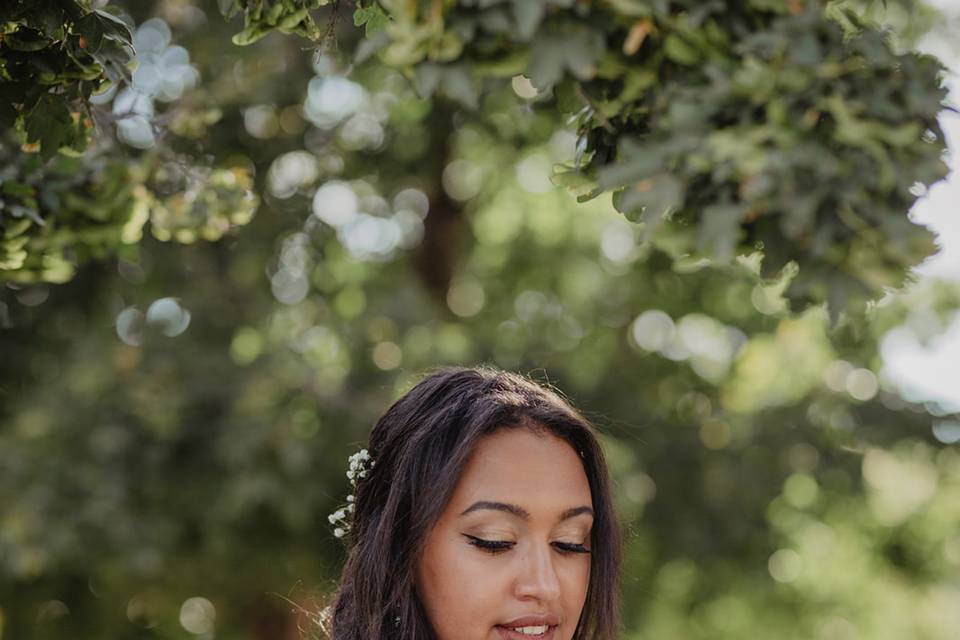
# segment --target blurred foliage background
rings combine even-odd
[[[636,164],[615,180],[578,172],[585,141],[614,155],[600,106],[572,121],[561,116],[564,90],[551,85],[569,71],[587,91],[621,87],[614,61],[599,80],[579,64],[592,50],[587,33],[568,59],[555,47],[568,25],[524,14],[521,2],[432,3],[453,28],[427,29],[398,4],[161,0],[117,3],[96,23],[56,35],[86,70],[90,38],[104,38],[103,76],[63,70],[57,94],[77,100],[77,116],[38,94],[29,113],[1,113],[11,128],[0,145],[4,242],[0,250],[0,591],[0,638],[218,638],[287,640],[311,633],[311,615],[335,582],[343,553],[326,520],[349,492],[344,467],[381,412],[435,363],[487,363],[524,372],[563,391],[603,430],[627,541],[624,592],[627,638],[953,639],[960,625],[960,421],[944,405],[910,402],[881,373],[880,341],[895,328],[927,341],[945,330],[960,307],[958,284],[930,279],[898,291],[907,269],[935,249],[921,227],[907,226],[905,189],[857,172],[824,196],[848,191],[904,209],[883,213],[888,233],[920,238],[895,256],[875,233],[830,230],[822,253],[809,253],[802,233],[781,248],[735,231],[750,213],[729,201],[734,216],[695,233],[699,220],[673,217],[650,237],[653,218],[638,219],[609,188],[647,178]],[[530,77],[508,59],[491,72],[463,66],[464,15],[494,34],[508,18],[533,49],[552,45]],[[830,140],[875,136],[887,146],[860,149],[866,157],[930,161],[917,169],[932,182],[943,172],[938,157],[881,127],[903,95],[877,95],[875,121],[838,116]],[[946,26],[927,8],[913,3],[844,2],[827,7],[845,20],[877,19],[893,29],[893,52],[907,52],[924,32]],[[614,50],[637,52],[667,3],[617,1],[608,4],[630,18]],[[726,173],[708,191],[698,165],[676,170],[690,189],[777,209],[768,184],[735,196]],[[685,43],[668,45],[665,78],[710,48],[678,27]],[[778,151],[724,138],[734,171]],[[764,95],[749,117],[785,124],[772,87],[750,86]],[[31,80],[5,78],[4,95],[42,81],[5,49],[6,64]],[[936,100],[913,106],[927,118],[939,109],[940,87],[922,85]],[[542,3],[553,20],[574,3]],[[64,135],[43,138],[47,122],[61,122]],[[697,114],[671,113],[692,127],[703,126]]]

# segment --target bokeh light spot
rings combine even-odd
[[[135,307],[127,307],[118,314],[115,321],[115,326],[118,337],[126,344],[132,346],[141,346],[143,341],[144,313]]]
[[[859,401],[867,401],[873,398],[877,393],[879,389],[878,381],[876,376],[871,370],[860,368],[852,371],[846,378],[846,389],[850,396]]]
[[[796,473],[788,477],[784,483],[783,494],[788,503],[798,509],[804,509],[813,505],[817,498],[819,493],[819,488],[815,479],[808,474]]]
[[[179,620],[182,627],[189,632],[196,635],[212,634],[214,630],[216,615],[216,611],[213,604],[205,598],[199,597],[191,597],[184,601],[180,609]]]
[[[451,162],[445,167],[442,176],[442,183],[445,190],[453,199],[461,201],[469,200],[477,195],[481,188],[483,180],[483,170],[477,165],[466,160],[460,159]]]
[[[700,438],[706,448],[717,450],[725,448],[729,445],[731,438],[731,431],[729,426],[726,422],[718,420],[708,420],[702,424],[699,433]]]
[[[932,426],[932,431],[935,438],[940,442],[944,444],[954,444],[960,442],[960,422],[953,420],[935,421]]]
[[[673,338],[675,331],[675,326],[669,315],[657,309],[652,309],[644,312],[634,320],[631,326],[631,334],[635,343],[646,351],[658,351],[666,346]]]
[[[231,342],[230,351],[230,355],[233,361],[237,364],[243,366],[251,363],[257,359],[262,351],[264,345],[264,341],[262,335],[257,329],[250,327],[242,327],[236,331]]]
[[[453,283],[450,288],[447,295],[447,303],[451,311],[455,314],[461,317],[470,317],[476,315],[483,307],[485,303],[485,294],[483,288],[479,283],[472,280],[461,280]]]
[[[146,323],[157,328],[165,335],[169,337],[175,337],[181,334],[188,328],[191,318],[190,312],[183,308],[177,299],[170,297],[156,299],[149,307],[146,314]]]
[[[354,191],[347,183],[340,181],[330,181],[321,186],[316,192],[313,201],[313,215],[333,227],[338,228],[352,221],[357,217],[359,201]]]
[[[801,575],[803,567],[803,561],[799,554],[791,549],[780,549],[773,553],[768,560],[768,570],[770,574],[777,582],[788,583],[795,581]]]
[[[380,369],[386,371],[393,370],[400,366],[402,359],[402,351],[398,345],[390,341],[384,341],[375,345],[372,351],[372,359],[375,365]]]

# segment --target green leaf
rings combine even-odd
[[[666,218],[683,203],[683,184],[677,177],[667,174],[662,174],[653,178],[639,182],[633,186],[616,193],[614,197],[614,205],[617,210],[624,214],[627,219],[635,222],[639,221],[644,223],[644,238],[648,240]]]
[[[18,198],[32,198],[35,194],[35,188],[27,183],[10,180],[6,180],[0,186],[0,190],[3,194],[17,197]]]
[[[4,35],[3,44],[16,51],[27,52],[34,52],[42,50],[52,45],[55,41],[36,30],[24,27],[20,27],[17,31]]]
[[[423,97],[429,97],[438,91],[447,97],[473,109],[479,108],[479,80],[468,64],[460,64],[448,65],[432,63],[423,63],[417,66],[414,85],[418,94]]]
[[[540,90],[544,90],[559,82],[567,70],[577,80],[589,80],[595,76],[598,62],[604,51],[604,42],[601,34],[585,26],[577,25],[569,25],[562,29],[555,29],[538,33],[531,45],[529,63],[526,75],[534,86]]]
[[[527,67],[529,59],[529,51],[521,49],[494,60],[487,60],[473,64],[473,70],[477,75],[485,77],[512,78],[514,76],[522,74]]]
[[[83,49],[88,53],[92,55],[100,51],[104,37],[104,30],[102,21],[98,18],[96,14],[92,12],[77,20],[74,26],[75,31],[84,39]]]
[[[598,171],[598,183],[601,188],[608,189],[625,186],[671,169],[668,165],[671,158],[683,156],[696,148],[700,143],[699,137],[689,135],[683,135],[667,141],[649,142],[626,138],[620,142],[617,163],[606,166]]]
[[[598,183],[601,188],[606,189],[621,187],[632,184],[663,171],[665,167],[665,160],[669,149],[662,145],[650,145],[641,153],[633,154],[624,161],[601,169],[598,173]]]
[[[720,262],[728,262],[735,254],[740,233],[740,224],[747,209],[743,204],[722,203],[706,207],[703,211],[699,228],[698,247],[701,252]]]
[[[370,5],[365,7],[358,4],[353,16],[354,20],[354,25],[358,27],[365,26],[365,36],[369,37],[385,28],[389,21],[389,16],[382,10],[377,2],[372,2]]]
[[[114,83],[118,83],[130,80],[130,71],[128,67],[133,59],[132,36],[127,25],[120,19],[104,11],[97,11],[83,17],[84,23],[83,27],[89,35],[88,40],[88,52],[99,63],[108,79]]]
[[[240,46],[246,46],[254,43],[266,36],[272,31],[273,28],[257,24],[245,27],[242,31],[235,34],[231,40],[233,44]]]
[[[116,38],[128,45],[132,45],[132,34],[128,24],[118,17],[102,9],[96,9],[93,13],[101,22],[101,27],[107,36]]]
[[[544,16],[546,9],[544,0],[513,0],[512,7],[517,31],[517,35],[521,41],[529,41],[534,35]]]
[[[4,233],[4,239],[10,239],[15,238],[26,232],[34,223],[31,219],[26,217],[24,218],[9,224],[7,224]]]
[[[701,53],[694,47],[681,37],[671,32],[665,39],[663,46],[664,54],[672,61],[678,64],[689,66],[693,66],[699,64],[702,59]]]
[[[217,0],[218,8],[221,14],[228,19],[241,10],[239,0]]]
[[[579,199],[586,196],[594,197],[598,193],[602,192],[598,187],[597,181],[584,174],[583,172],[561,165],[554,166],[554,172],[550,177],[552,184],[566,188],[571,195],[575,196]]]
[[[50,94],[43,94],[34,106],[26,116],[24,122],[28,142],[40,142],[41,157],[47,160],[54,156],[61,145],[70,136],[73,121],[63,100]]]

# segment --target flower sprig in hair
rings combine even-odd
[[[348,459],[349,466],[346,475],[352,486],[356,489],[359,480],[366,477],[375,464],[367,449],[362,449],[356,453],[351,455]],[[355,509],[355,494],[351,493],[346,499],[348,504],[328,516],[329,523],[335,526],[333,532],[336,538],[342,538],[348,534],[350,529],[350,521]]]

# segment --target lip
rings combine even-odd
[[[547,630],[543,635],[537,636],[526,635],[503,626],[497,624],[496,629],[501,638],[505,640],[531,640],[535,638],[539,640],[554,640],[556,633],[557,625],[550,625]],[[525,624],[516,626],[539,626],[543,624]]]
[[[545,625],[552,626],[556,626],[560,624],[559,616],[552,614],[532,614],[518,617],[503,623],[503,626],[517,627],[526,626],[540,626]]]
[[[558,616],[550,614],[543,615],[530,615],[522,616],[496,626],[496,630],[504,640],[530,640],[535,637],[541,640],[554,640],[560,620]],[[537,636],[526,635],[514,630],[509,627],[543,626],[545,625],[549,627],[543,635]]]

